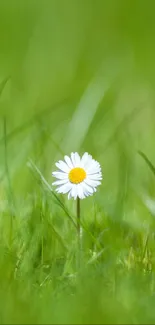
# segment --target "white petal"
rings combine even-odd
[[[88,157],[88,153],[86,152],[85,152],[82,157],[81,159],[81,163],[83,164],[84,167],[86,160],[87,162]]]
[[[89,155],[86,151],[82,157],[81,162],[81,163],[83,167],[86,167],[92,159],[92,157],[93,156]]]
[[[96,171],[96,173],[101,171],[101,169],[100,165],[97,161],[93,160],[92,160],[90,164],[86,166],[86,169],[87,173],[95,173]]]
[[[90,157],[87,161],[87,163],[85,165],[85,170],[87,171],[91,170],[89,169],[93,167],[94,169],[93,162],[93,161]]]
[[[101,173],[101,168],[92,166],[91,168],[90,166],[88,170],[86,167],[86,172],[88,175],[93,174]]]
[[[57,167],[59,169],[64,172],[68,173],[70,170],[70,169],[67,164],[63,161],[60,160],[60,161],[55,164]]]
[[[68,179],[64,179],[62,180],[58,180],[52,183],[52,185],[62,185],[66,183],[68,183]]]
[[[66,154],[64,158],[66,162],[70,169],[74,168],[73,167],[72,160],[71,162],[70,156],[69,158]]]
[[[73,184],[72,183],[71,195],[75,200],[77,197],[77,193],[78,195],[77,190],[77,185]]]
[[[101,173],[98,173],[94,174],[90,174],[88,175],[89,179],[94,180],[102,180],[102,174]]]
[[[82,184],[77,184],[77,190],[78,196],[81,200],[82,199],[84,198],[84,194]]]
[[[75,151],[74,157],[75,161],[75,165],[76,167],[80,167],[81,165],[81,160],[79,154],[76,152]]]
[[[100,181],[92,180],[88,178],[86,178],[85,181],[86,184],[92,187],[95,187],[101,184],[101,182]]]
[[[71,189],[68,193],[68,198],[69,200],[72,196],[71,193]]]
[[[83,181],[82,185],[83,189],[84,197],[87,197],[93,194],[94,193],[91,193],[88,191],[87,184],[86,185]]]
[[[71,160],[74,168],[76,166],[75,155],[76,154],[72,152],[71,155]]]
[[[94,190],[91,186],[89,186],[85,181],[82,183],[84,188],[87,192],[91,194],[92,192],[93,194]]]
[[[68,177],[68,174],[63,172],[56,172],[58,171],[52,173],[52,175],[58,179],[66,179],[67,181]]]
[[[64,194],[70,191],[72,186],[71,183],[70,184],[69,182],[65,184],[56,189],[57,193],[63,193]]]

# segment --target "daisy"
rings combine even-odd
[[[88,196],[92,195],[96,191],[96,187],[101,184],[102,176],[101,168],[99,163],[95,160],[87,152],[83,154],[82,159],[76,151],[75,153],[71,153],[71,156],[65,156],[63,161],[61,160],[56,163],[56,167],[59,169],[51,174],[58,180],[51,185],[56,185],[57,187],[56,189],[57,193],[64,193],[62,194],[68,193],[68,199],[72,198],[77,199],[83,199]]]

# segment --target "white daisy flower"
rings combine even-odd
[[[63,161],[61,160],[56,163],[58,170],[52,173],[53,177],[59,179],[52,184],[58,186],[56,190],[58,194],[59,193],[64,193],[62,194],[68,193],[68,199],[72,198],[77,199],[77,197],[83,199],[88,196],[96,192],[96,187],[101,184],[102,176],[101,168],[99,163],[95,160],[87,152],[83,154],[82,159],[76,151],[75,153],[71,153],[71,156],[65,156]]]

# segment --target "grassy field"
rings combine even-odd
[[[0,0],[0,324],[151,324],[155,324],[155,151],[155,4],[153,0],[108,0]],[[75,151],[82,155],[86,150],[101,164],[103,175],[102,184],[95,195],[86,199],[81,202],[81,254],[80,267],[77,263],[76,201],[67,199],[67,195],[55,195],[54,189],[51,185],[53,181],[52,173],[56,168],[54,162]]]

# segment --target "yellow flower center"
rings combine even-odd
[[[79,167],[75,167],[77,168],[73,168],[69,173],[69,179],[71,183],[77,184],[82,182],[86,177],[86,173],[84,169]]]

